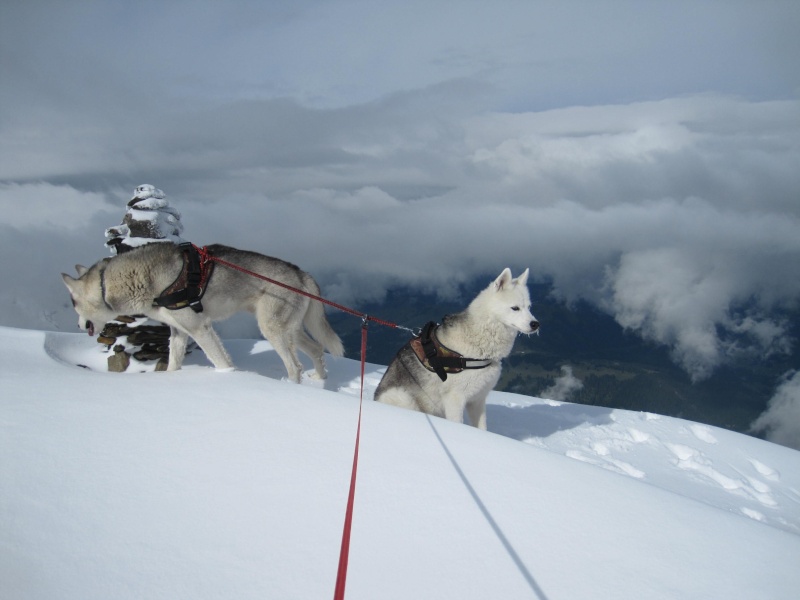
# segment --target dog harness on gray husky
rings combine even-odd
[[[490,359],[479,359],[467,358],[441,344],[438,339],[435,332],[439,325],[434,322],[429,322],[423,327],[419,336],[413,338],[409,343],[416,356],[426,369],[437,374],[443,382],[447,379],[447,373],[459,373],[466,369],[479,369],[486,368],[494,362]]]
[[[178,245],[183,255],[183,266],[180,273],[174,282],[153,300],[156,305],[172,310],[177,310],[189,307],[198,314],[203,311],[201,300],[205,292],[212,273],[214,264],[207,249],[200,250],[191,243],[187,242]]]

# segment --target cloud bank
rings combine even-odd
[[[752,431],[756,433],[764,433],[767,440],[796,449],[800,451],[800,371],[795,371],[786,374],[777,389],[775,395],[770,399],[767,410],[752,424]]]
[[[7,2],[0,10],[3,89],[0,93],[0,249],[12,260],[0,261],[2,325],[72,330],[75,319],[57,273],[106,257],[103,231],[119,222],[134,188],[147,182],[161,188],[182,216],[186,237],[199,244],[221,242],[286,258],[315,274],[331,298],[352,304],[381,298],[391,286],[413,286],[451,297],[471,279],[526,267],[567,303],[585,299],[609,313],[625,328],[670,348],[676,362],[698,381],[732,358],[786,352],[792,345],[784,315],[800,299],[800,103],[797,98],[800,11],[794,3],[688,3],[679,10],[614,2],[595,8],[583,3],[502,2],[467,12],[461,3],[376,5],[346,0],[324,3],[220,3],[198,9],[190,3],[136,4],[121,12],[110,3]]]
[[[566,301],[588,300],[612,314],[622,326],[671,348],[675,358],[696,380],[706,377],[720,364],[743,353],[762,355],[789,350],[791,342],[779,311],[795,307],[800,293],[800,218],[796,201],[800,183],[800,103],[793,101],[755,103],[726,97],[704,96],[628,105],[562,109],[520,114],[431,112],[431,94],[457,94],[456,87],[424,91],[356,109],[324,111],[287,103],[249,103],[234,111],[228,106],[207,119],[205,128],[195,114],[165,130],[155,128],[128,152],[110,152],[103,158],[111,172],[126,173],[131,152],[142,152],[140,176],[97,192],[85,188],[92,174],[80,172],[52,181],[0,185],[0,200],[7,208],[2,227],[13,230],[1,242],[13,253],[31,246],[73,263],[103,258],[103,230],[118,221],[135,184],[152,183],[166,191],[172,205],[182,212],[186,236],[198,243],[223,242],[283,257],[315,273],[334,299],[349,302],[378,299],[393,285],[417,286],[448,297],[463,283],[506,267],[529,268],[541,280],[552,280],[557,294]],[[45,312],[55,314],[53,287],[42,283],[29,295],[49,304]]]

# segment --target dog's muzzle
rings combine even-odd
[[[540,326],[539,322],[536,320],[530,321],[530,325],[531,333],[538,331],[538,330]]]

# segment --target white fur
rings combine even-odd
[[[226,319],[238,312],[245,311],[255,314],[261,332],[284,362],[290,380],[300,382],[302,365],[297,356],[297,349],[303,351],[313,360],[316,378],[324,379],[327,375],[323,354],[326,348],[334,357],[343,355],[342,342],[329,325],[320,302],[217,263],[202,300],[204,311],[196,314],[191,308],[170,310],[153,304],[153,300],[176,279],[183,263],[181,251],[171,243],[148,245],[98,262],[89,269],[77,265],[78,279],[62,274],[79,316],[79,327],[92,334],[118,315],[141,314],[170,326],[171,333],[168,371],[180,369],[183,360],[189,335],[197,342],[217,370],[225,371],[233,368],[233,364],[211,323]],[[319,288],[311,276],[292,265],[278,259],[223,246],[210,246],[220,258],[319,297]]]
[[[376,391],[375,399],[380,402],[423,412],[457,422],[462,422],[465,409],[472,425],[486,430],[485,404],[488,393],[494,388],[501,374],[501,360],[510,354],[516,337],[519,333],[530,334],[538,329],[538,323],[531,312],[529,293],[526,285],[529,272],[527,268],[517,279],[512,277],[510,269],[505,269],[487,288],[480,292],[464,311],[446,317],[437,332],[440,343],[467,358],[492,360],[489,367],[450,374],[443,383],[437,375],[424,368],[408,345],[403,348],[389,366]]]

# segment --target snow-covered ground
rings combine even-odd
[[[333,597],[358,414],[359,364],[352,359],[329,359],[330,378],[324,383],[285,383],[282,363],[264,340],[226,340],[239,372],[219,373],[195,350],[182,372],[107,374],[101,346],[85,335],[0,328],[0,598],[9,600],[56,599],[305,599]],[[800,452],[736,433],[664,416],[569,404],[497,392],[490,394],[489,433],[369,401],[384,367],[368,364],[358,478],[346,595],[349,599],[643,599],[654,598],[795,599],[800,587]]]

